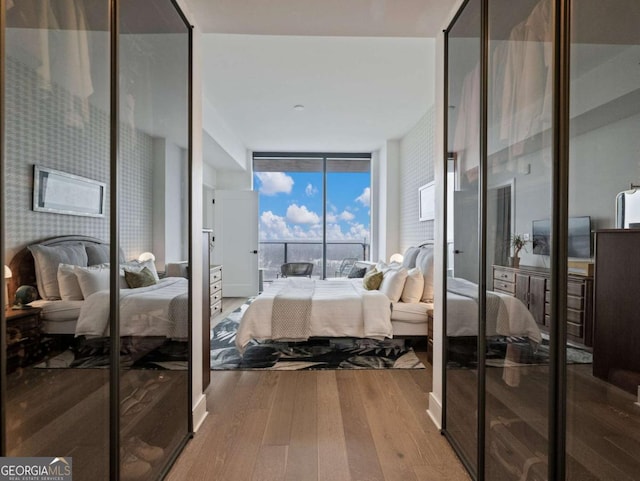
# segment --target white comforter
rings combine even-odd
[[[241,352],[252,339],[261,340],[271,339],[273,301],[277,294],[288,286],[315,282],[315,286],[311,308],[311,337],[354,337],[380,339],[392,337],[391,314],[390,302],[387,296],[378,291],[367,291],[362,286],[362,279],[316,280],[301,278],[275,280],[269,288],[254,300],[243,315],[236,337],[236,345]]]
[[[503,293],[492,291],[496,295],[500,297],[508,313],[508,323],[497,326],[493,323],[487,322],[487,336],[499,335],[508,336],[525,336],[534,341],[541,342],[541,333],[531,313],[519,299]],[[478,336],[478,305],[476,300],[448,291],[447,296],[447,336]],[[478,288],[476,284],[468,283],[474,286]],[[470,282],[460,279],[459,281]]]
[[[188,338],[188,313],[186,300],[181,301],[179,305],[171,304],[173,299],[188,292],[188,280],[183,278],[165,278],[152,286],[134,289],[120,289],[120,336],[160,336],[177,339]],[[83,303],[76,327],[76,336],[109,336],[109,290],[97,292],[89,296]]]

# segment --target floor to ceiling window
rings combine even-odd
[[[268,282],[282,275],[282,265],[288,263],[310,263],[311,277],[320,278],[344,277],[348,275],[355,261],[368,259],[370,240],[370,154],[284,154],[256,153],[254,157],[254,187],[259,193],[259,233],[260,239],[259,266],[263,273],[263,279]]]

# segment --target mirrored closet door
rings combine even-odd
[[[6,363],[4,367],[4,456],[67,457],[76,479],[109,480],[109,410],[111,346],[108,341],[92,348],[85,343],[78,320],[85,297],[91,295],[89,283],[78,282],[99,271],[104,273],[100,290],[109,305],[108,265],[101,269],[90,265],[109,263],[111,207],[108,196],[110,184],[110,42],[108,1],[82,1],[34,2],[17,0],[5,3],[4,60],[4,133],[2,202],[5,216],[2,230],[8,298],[2,328],[6,337]],[[107,340],[108,316],[100,334]]]
[[[172,0],[138,2],[131,0],[63,0],[54,2],[15,0],[3,3],[3,117],[1,250],[4,262],[5,302],[1,313],[4,353],[1,366],[2,435],[1,456],[49,458],[81,480],[154,480],[163,478],[189,437],[191,426],[191,281],[186,278],[165,276],[168,264],[190,261],[190,68],[191,34],[189,24]]]
[[[120,433],[121,479],[157,480],[168,459],[175,454],[188,433],[189,393],[189,281],[185,277],[166,277],[167,265],[189,260],[189,164],[188,107],[189,65],[189,30],[169,0],[149,2],[121,2],[119,22],[119,141],[118,164],[120,176],[118,187],[120,245],[130,263],[124,266],[124,282],[121,287],[119,308],[121,356],[120,371]]]

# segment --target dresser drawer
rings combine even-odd
[[[511,270],[506,270],[498,268],[494,268],[494,280],[501,280],[511,282],[515,282],[515,272]]]
[[[572,282],[568,282],[567,291],[568,295],[583,297],[584,295],[584,284],[582,283]]]
[[[222,294],[221,290],[217,290],[216,292],[210,294],[210,303],[212,306],[216,303],[222,299]]]
[[[582,324],[583,324],[584,315],[583,311],[573,310],[575,309],[567,309],[567,320],[569,323]]]
[[[222,287],[222,281],[218,281],[214,283],[212,282],[210,286],[210,293],[212,294],[217,291],[220,291]]]
[[[214,269],[210,269],[210,282],[213,283],[218,281],[221,280],[222,276],[222,272],[220,268],[212,268]]]
[[[212,305],[211,308],[211,315],[210,313],[211,319],[221,313],[222,307],[222,303],[223,302],[219,301],[218,302]]]
[[[515,294],[515,284],[513,283],[503,281],[494,279],[494,290],[505,292],[511,294]]]
[[[582,297],[568,296],[567,299],[567,307],[571,309],[579,310],[583,310],[584,300]]]
[[[583,325],[581,324],[576,324],[571,322],[567,322],[567,334],[570,335],[580,338],[584,337],[583,336]]]

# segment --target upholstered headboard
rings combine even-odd
[[[16,289],[23,285],[29,285],[37,288],[34,259],[31,253],[26,246],[16,254],[12,259],[9,265],[12,272],[12,276],[8,285],[9,293],[9,300],[13,299]],[[69,244],[76,244],[80,241],[86,245],[108,245],[108,242],[93,237],[77,235],[71,235],[69,236],[61,236],[33,242],[29,245],[38,244],[48,246],[55,246]],[[123,256],[121,251],[120,257],[122,260]]]

